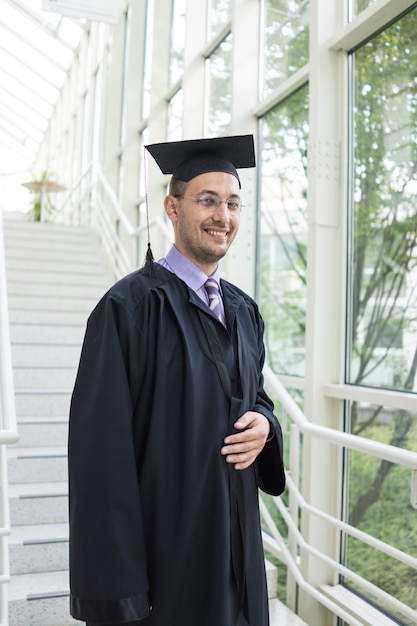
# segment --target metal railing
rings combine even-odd
[[[281,497],[271,498],[288,530],[288,537],[284,538],[279,531],[264,501],[260,499],[261,514],[267,530],[263,535],[265,551],[270,553],[285,563],[288,569],[287,584],[287,604],[295,611],[296,587],[301,588],[337,616],[352,626],[363,626],[362,622],[350,612],[348,607],[342,606],[331,598],[324,589],[315,587],[304,578],[300,566],[300,554],[312,555],[328,566],[332,572],[348,579],[406,618],[417,623],[417,612],[308,543],[300,532],[298,522],[300,513],[319,518],[338,531],[355,538],[417,571],[417,559],[367,534],[306,502],[299,488],[300,438],[306,435],[346,449],[363,453],[409,468],[412,474],[414,487],[417,493],[417,454],[403,449],[312,423],[308,420],[274,372],[266,365],[264,371],[265,381],[290,424],[290,454],[287,478],[289,505],[285,505]],[[137,238],[147,227],[133,227],[120,206],[116,197],[99,164],[90,165],[70,192],[57,215],[57,221],[66,223],[90,225],[96,230],[116,277],[124,275],[135,266],[134,254],[128,252],[124,241]],[[387,405],[410,408],[415,403],[415,395],[402,393],[400,397],[387,391],[371,391],[372,399],[384,400]],[[341,400],[349,399],[355,395],[355,388],[344,389],[340,386],[328,385],[325,390],[326,395]],[[151,222],[168,241],[172,241],[172,234],[166,223],[158,217]]]
[[[90,226],[97,232],[101,245],[115,277],[120,278],[136,268],[140,236],[147,234],[147,224],[134,227],[122,209],[111,185],[107,179],[100,164],[96,162],[92,162],[80,177],[65,198],[60,208],[53,217],[54,222]],[[162,218],[158,216],[149,221],[149,228],[155,230],[168,242],[172,242],[173,237],[172,231]]]
[[[10,519],[6,445],[16,443],[19,438],[17,431],[15,402],[10,341],[6,279],[3,222],[3,212],[0,208],[0,474],[1,478],[0,487],[0,625],[6,625],[8,621],[7,600],[7,585],[10,581],[9,554],[8,549],[8,537],[10,533]]]
[[[364,592],[370,593],[389,609],[402,615],[413,623],[417,623],[417,612],[405,604],[309,544],[301,534],[298,523],[300,513],[319,518],[333,528],[348,535],[410,567],[417,572],[417,559],[402,551],[309,504],[300,493],[299,486],[300,435],[308,435],[349,450],[367,454],[411,469],[412,483],[417,471],[417,453],[312,423],[306,417],[270,367],[266,365],[264,370],[265,382],[281,407],[285,416],[290,422],[290,452],[289,467],[287,475],[288,508],[281,497],[272,498],[288,530],[288,540],[283,540],[264,501],[260,498],[261,514],[269,533],[264,533],[264,545],[266,550],[285,563],[288,568],[288,584],[294,587],[287,590],[287,598],[295,598],[295,586],[297,585],[342,619],[353,626],[363,625],[351,612],[330,599],[325,591],[314,587],[302,576],[299,555],[303,553],[313,556],[330,567],[332,571],[355,583]],[[379,391],[380,401],[384,395],[384,391]],[[338,389],[337,395],[342,397],[342,391]],[[308,445],[304,438],[304,446]]]

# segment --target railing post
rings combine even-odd
[[[290,429],[289,464],[289,471],[292,479],[298,490],[299,487],[299,474],[300,452],[300,431],[296,424],[291,424]],[[286,601],[288,606],[294,611],[296,611],[297,599],[297,584],[295,579],[291,572],[290,568],[287,569],[287,596]],[[289,513],[296,526],[298,527],[298,522],[299,508],[297,500],[292,490],[289,490]],[[288,529],[288,548],[295,563],[297,558],[297,541],[290,527]]]

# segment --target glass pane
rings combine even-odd
[[[150,99],[152,79],[152,58],[153,36],[154,10],[154,0],[148,0],[146,7],[146,17],[145,40],[144,73],[142,103],[142,119],[145,119],[149,115],[150,109]]]
[[[182,131],[183,109],[183,91],[179,90],[173,97],[169,102],[168,115],[168,128],[167,141],[178,141],[182,139]]]
[[[354,116],[353,202],[353,224],[350,305],[349,309],[350,347],[347,382],[410,391],[416,390],[417,334],[417,214],[416,209],[417,171],[417,82],[416,78],[417,54],[415,43],[417,24],[417,11],[413,11],[356,52],[354,56]]]
[[[218,47],[208,60],[207,65],[207,70],[209,78],[209,91],[208,124],[207,133],[212,136],[222,134],[227,131],[231,118],[231,68],[232,38],[230,34]]]
[[[45,131],[54,105],[58,97],[58,92],[65,78],[67,69],[73,58],[73,50],[67,47],[67,42],[75,51],[83,31],[83,25],[68,18],[42,11],[40,5],[43,3],[30,0],[21,0],[17,2],[2,2],[0,18],[0,134],[0,170],[2,174],[25,170],[32,170],[38,149],[38,136]]]
[[[173,0],[172,7],[171,39],[170,54],[169,81],[171,85],[177,82],[182,76],[184,68],[184,56],[185,34],[185,0]]]
[[[354,14],[355,15],[359,14],[361,12],[376,2],[378,0],[353,0]]]
[[[290,76],[308,62],[309,32],[309,2],[305,0],[265,0],[264,23],[264,63],[263,96],[265,96],[280,85],[281,81]]]
[[[208,36],[209,39],[225,25],[230,20],[231,16],[231,0],[212,0],[209,4],[209,16],[208,25],[209,29]]]
[[[262,312],[266,322],[265,338],[268,362],[275,372],[303,376],[305,361],[306,262],[307,226],[307,206],[306,201],[307,179],[308,99],[308,89],[304,87],[264,117],[263,124],[260,235],[259,247],[260,253],[260,277],[259,294]]]
[[[410,501],[410,469],[356,452],[351,452],[349,458],[349,497],[348,520],[351,525],[388,544],[412,556],[417,558],[417,541],[416,510],[412,508]],[[345,543],[346,555],[346,565],[351,569],[394,597],[417,610],[416,580],[415,571],[403,563],[378,551],[353,538],[348,538]],[[352,432],[368,438],[410,450],[415,450],[417,445],[417,413],[362,403],[352,403],[350,414]],[[375,597],[354,585],[346,578],[346,583],[372,601],[381,604]],[[399,623],[409,624],[413,623],[403,618]]]

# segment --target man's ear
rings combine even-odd
[[[177,204],[177,200],[174,196],[170,195],[169,195],[165,197],[164,201],[164,205],[166,213],[168,217],[172,222],[176,222],[178,218]]]

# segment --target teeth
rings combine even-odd
[[[226,233],[221,231],[208,230],[207,232],[212,235],[217,236],[226,236]]]

